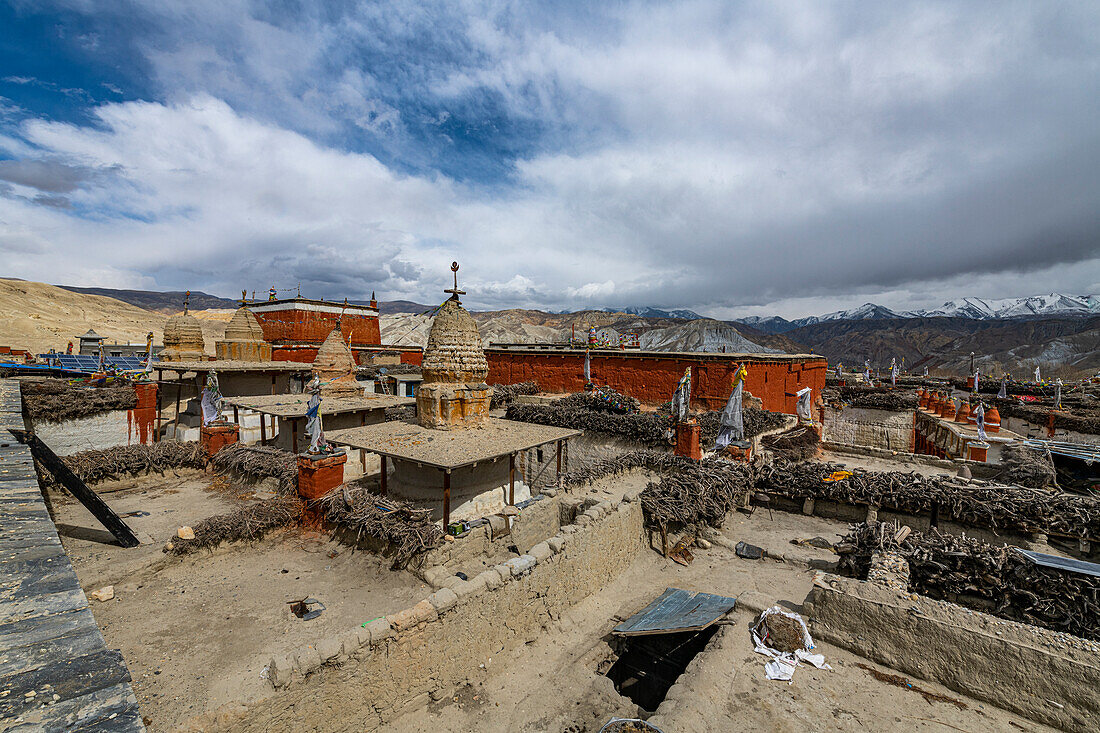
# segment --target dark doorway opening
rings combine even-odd
[[[617,647],[619,657],[606,674],[613,682],[617,691],[648,712],[653,713],[664,699],[668,691],[696,655],[705,648],[718,629],[716,624],[703,630],[621,637],[615,637],[611,643]]]

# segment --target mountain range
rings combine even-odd
[[[1054,294],[1009,299],[961,298],[928,310],[896,311],[870,302],[857,308],[787,321],[777,316],[721,321],[704,317],[694,311],[643,306],[558,313],[520,309],[473,312],[487,346],[496,343],[564,342],[594,327],[611,335],[634,333],[644,349],[671,351],[819,353],[834,362],[858,365],[869,359],[875,367],[889,364],[891,358],[904,359],[905,367],[959,375],[969,370],[971,351],[984,373],[1030,373],[1038,363],[1050,376],[1091,374],[1100,369],[1100,297]],[[0,344],[39,350],[59,348],[91,326],[108,329],[108,337],[142,340],[147,329],[157,331],[160,320],[181,310],[184,293],[73,287],[64,288],[9,280],[7,327],[0,321]],[[433,306],[407,301],[380,301],[379,308],[384,343],[425,345]],[[214,333],[227,320],[240,301],[191,291],[191,309]],[[46,324],[53,310],[58,310],[58,322]]]

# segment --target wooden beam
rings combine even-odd
[[[162,410],[161,389],[161,385],[159,381],[159,372],[158,374],[158,381],[154,383],[157,385],[156,408],[156,414],[154,438],[154,442],[159,442],[162,423],[161,408]]]
[[[173,432],[175,432],[173,436],[175,440],[179,440],[178,434],[179,418],[179,407],[181,398],[182,386],[182,380],[177,383],[177,389],[175,399],[175,411]]]
[[[239,410],[237,405],[232,405],[233,411],[234,422],[240,427]]]
[[[296,454],[298,453],[298,418],[292,418],[288,421],[291,423],[292,433],[291,437],[292,447],[292,452]]]
[[[266,424],[265,420],[266,416],[260,413],[260,445],[262,446],[266,445],[267,438],[266,435]]]
[[[443,520],[444,532],[450,523],[450,481],[451,477],[450,472],[445,470],[444,472],[443,487]]]
[[[562,471],[562,448],[563,442],[560,440],[556,442],[556,481],[560,486],[560,482]]]
[[[13,429],[9,431],[21,442],[29,447],[33,456],[52,474],[54,478],[72,493],[118,541],[124,547],[137,547],[140,543],[138,538],[123,520],[91,489],[43,442],[31,431]]]

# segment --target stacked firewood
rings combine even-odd
[[[838,568],[843,575],[865,578],[873,553],[896,552],[909,562],[909,590],[926,596],[958,603],[1008,619],[1068,633],[1091,640],[1100,640],[1100,578],[1037,566],[1006,545],[997,546],[972,538],[941,533],[934,528],[928,533],[910,532],[899,541],[895,525],[886,523],[867,523],[853,526],[837,547],[840,557]]]
[[[939,517],[983,529],[1027,533],[1044,533],[1084,539],[1100,538],[1100,500],[1089,497],[974,481],[966,481],[944,476],[923,476],[917,473],[877,472],[858,469],[842,472],[842,466],[826,463],[776,463],[754,465],[756,490],[793,499],[811,498],[866,505],[911,514],[938,512]]]

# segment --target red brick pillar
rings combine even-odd
[[[344,464],[348,461],[345,451],[335,454],[325,454],[314,456],[300,453],[297,459],[298,471],[298,493],[303,499],[310,500],[317,499],[343,483]]]
[[[154,382],[137,382],[133,385],[137,399],[137,404],[128,412],[129,441],[131,445],[136,442],[143,445],[152,443],[155,439],[157,412],[157,393],[158,385]]]
[[[986,462],[989,444],[982,442],[972,442],[968,444],[968,459],[977,462]]]
[[[208,458],[213,457],[221,448],[239,442],[239,426],[235,424],[215,424],[207,426],[202,426],[200,430],[200,442]]]
[[[343,483],[344,465],[347,461],[347,453],[342,451],[335,454],[325,454],[313,456],[306,454],[299,454],[297,459],[298,471],[298,495],[307,502],[317,499]],[[323,528],[325,522],[321,510],[307,505],[304,510],[303,521],[307,526],[319,529]]]
[[[696,423],[681,423],[676,424],[675,432],[676,440],[675,455],[687,457],[697,461],[701,460],[702,456],[701,445],[701,427]]]
[[[752,446],[751,442],[745,441],[741,441],[743,442],[730,444],[726,449],[728,455],[733,461],[746,463],[750,462],[751,458]]]

